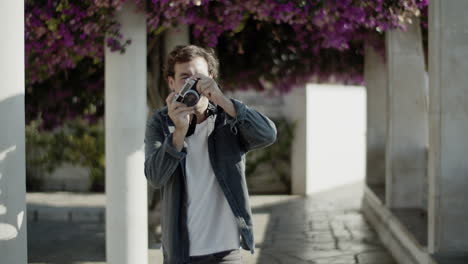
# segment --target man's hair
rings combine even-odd
[[[188,62],[198,57],[201,57],[205,59],[208,65],[208,72],[212,77],[213,79],[217,79],[218,73],[219,62],[214,53],[213,49],[209,48],[204,48],[194,45],[185,45],[181,46],[177,46],[172,50],[168,56],[164,70],[164,75],[166,79],[170,76],[175,78],[175,64]]]

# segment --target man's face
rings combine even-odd
[[[205,59],[201,57],[197,57],[189,62],[181,63],[176,63],[174,67],[174,73],[175,71],[174,77],[170,76],[168,78],[168,82],[170,89],[174,92],[178,93],[184,85],[186,80],[190,77],[197,73],[200,73],[209,76],[208,69],[208,65]]]
[[[169,75],[168,80],[169,88],[174,92],[179,93],[185,83],[186,80],[195,74],[202,74],[207,76],[212,77],[208,71],[208,65],[205,59],[201,57],[197,57],[189,62],[181,63],[176,63],[174,67],[174,73],[175,71],[174,77],[170,76]],[[203,112],[208,106],[208,102],[209,102],[208,98],[202,95],[199,101],[195,107],[196,111]]]

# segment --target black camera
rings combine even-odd
[[[198,102],[200,98],[200,95],[196,89],[196,84],[197,86],[198,79],[188,79],[185,83],[181,90],[178,94],[175,95],[174,99],[174,103],[175,101],[180,102],[184,104],[189,107],[195,106]]]

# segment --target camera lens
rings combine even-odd
[[[189,90],[185,95],[183,101],[183,103],[189,107],[195,106],[198,102],[199,101],[199,97],[198,93],[192,90]]]

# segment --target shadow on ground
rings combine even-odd
[[[360,205],[362,198],[363,183],[359,182],[345,185],[304,198],[299,196],[275,195],[256,195],[251,197],[256,245],[255,255],[242,251],[243,258],[245,264],[314,264],[376,264],[395,264],[393,258],[389,255],[380,242],[376,234],[370,227],[360,212]],[[58,214],[62,218],[57,220],[42,220],[40,212],[37,221],[30,217],[35,213],[28,208],[28,247],[29,263],[105,263],[105,225],[95,216],[84,216],[85,208],[74,207],[65,213]],[[162,256],[160,248],[151,246],[149,250],[149,263],[162,263]],[[100,207],[95,205],[91,210],[95,210],[93,215],[99,215],[104,209],[104,205]],[[64,210],[67,208],[44,208],[37,205],[31,206],[43,210]],[[92,219],[96,221],[83,221]]]
[[[91,222],[68,222],[57,220],[48,220],[46,221],[40,221],[36,222],[28,221],[28,263],[55,263],[59,264],[82,262],[106,262],[105,251],[105,226],[103,223]]]

